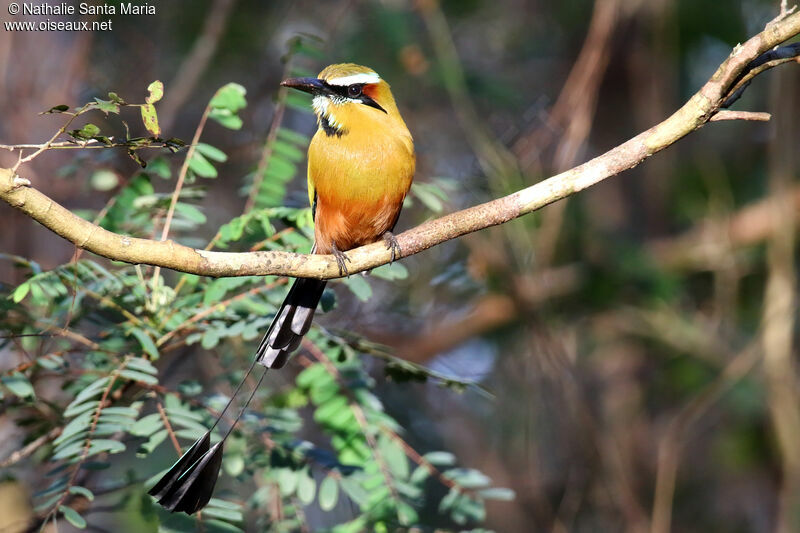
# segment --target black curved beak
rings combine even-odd
[[[285,87],[294,88],[312,94],[318,94],[326,91],[327,87],[323,80],[317,78],[307,77],[302,77],[300,78],[290,78],[282,81],[280,85]]]

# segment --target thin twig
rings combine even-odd
[[[325,368],[334,378],[339,384],[341,388],[348,400],[350,408],[359,425],[367,443],[372,450],[372,454],[382,474],[386,485],[393,499],[400,502],[400,498],[396,488],[390,471],[383,457],[379,451],[375,438],[369,430],[369,425],[364,412],[360,405],[356,401],[345,385],[338,370],[320,348],[310,341],[303,339],[302,344]]]
[[[771,114],[766,112],[730,111],[732,110],[720,110],[715,115],[710,118],[710,122],[732,120],[763,121],[769,121],[771,118]]]
[[[10,466],[29,456],[45,444],[54,440],[62,433],[63,429],[62,427],[55,427],[48,432],[35,439],[22,448],[13,452],[4,460],[0,462],[0,468],[5,468]]]
[[[167,416],[164,408],[160,400],[156,400],[156,405],[158,412],[165,427],[167,431],[172,444],[174,448],[179,456],[182,454],[182,449],[178,441],[174,431],[170,422]]]
[[[185,329],[190,325],[218,311],[222,310],[230,304],[257,294],[268,291],[279,285],[284,284],[288,281],[286,278],[281,278],[272,283],[257,286],[204,309],[186,320],[156,340],[156,345],[161,346],[168,340]]]
[[[91,447],[92,439],[96,430],[102,411],[106,406],[110,392],[120,374],[127,365],[128,360],[127,358],[109,375],[109,382],[104,389],[101,397],[93,415],[81,455],[74,468],[60,498],[51,508],[49,514],[55,515],[70,493],[70,488],[74,485],[76,478],[87,458]]]
[[[179,173],[168,210],[162,231],[160,241],[166,241],[174,213],[188,170],[190,162],[194,154],[211,109],[210,102],[206,107],[202,115]],[[156,266],[153,273],[151,285],[153,304],[155,308],[158,295],[158,285],[160,273],[160,266]]]
[[[274,149],[274,145],[278,131],[282,123],[286,108],[286,100],[288,93],[288,88],[281,86],[278,91],[273,118],[271,124],[258,165],[254,174],[253,181],[243,211],[244,214],[248,213],[254,206],[259,192],[271,157]],[[291,69],[292,59],[291,54],[287,59],[285,64],[282,78],[287,78]]]
[[[66,132],[66,130],[71,124],[82,112],[86,106],[83,106],[74,113],[69,113],[70,117],[64,125],[47,141],[43,144],[33,153],[23,158],[20,150],[20,158],[11,170],[15,173],[21,164],[32,160],[49,148],[52,143],[61,135]]]

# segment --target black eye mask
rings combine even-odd
[[[374,99],[363,93],[363,88],[365,84],[352,84],[347,86],[333,85],[323,81],[323,84],[325,88],[331,95],[343,98],[357,100],[361,103],[377,109],[388,114]]]

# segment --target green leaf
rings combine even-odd
[[[117,416],[132,419],[131,422],[138,416],[138,410],[134,407],[117,406],[115,407],[108,407],[104,408],[102,412],[103,416]]]
[[[67,133],[73,137],[80,140],[88,140],[95,136],[100,135],[100,128],[93,124],[88,123],[78,130],[73,130]]]
[[[308,367],[299,373],[296,379],[296,383],[298,387],[306,389],[311,387],[317,380],[322,379],[329,382],[332,378],[325,368],[321,363],[317,363]]]
[[[430,471],[425,465],[421,465],[414,469],[414,470],[409,478],[410,483],[418,485],[424,482],[430,475]]]
[[[12,295],[12,299],[14,303],[18,303],[22,301],[26,296],[30,290],[31,286],[30,282],[24,282],[15,289]]]
[[[1,377],[0,381],[15,395],[22,398],[34,397],[35,395],[34,389],[27,377],[19,372],[15,372],[10,375]]]
[[[320,485],[318,495],[318,501],[320,508],[324,511],[330,511],[335,507],[338,499],[338,493],[339,487],[336,479],[331,476],[327,476]]]
[[[209,118],[217,122],[224,127],[234,130],[240,130],[243,124],[242,119],[226,109],[213,109],[209,114]]]
[[[398,519],[402,525],[408,526],[416,523],[419,519],[417,511],[409,504],[403,501],[399,501],[397,504],[397,509]]]
[[[444,475],[449,478],[457,482],[461,487],[469,489],[475,489],[487,487],[490,483],[490,479],[484,474],[474,469],[459,468],[447,471]]]
[[[310,138],[307,136],[290,129],[282,127],[278,129],[277,138],[304,147],[310,142]]]
[[[162,82],[158,80],[156,80],[149,85],[147,89],[149,93],[148,97],[146,97],[145,102],[148,104],[153,104],[157,102],[162,99],[164,92],[164,86]]]
[[[102,392],[104,388],[108,385],[110,378],[106,376],[98,379],[91,383],[90,385],[83,388],[69,405],[67,409],[75,405],[82,403],[86,400]]]
[[[223,162],[227,161],[227,155],[221,150],[211,145],[204,143],[198,143],[195,147],[195,149],[209,159],[219,162]]]
[[[494,487],[485,489],[479,491],[478,494],[485,499],[503,501],[509,501],[513,500],[516,496],[514,490],[507,488]]]
[[[394,476],[404,480],[408,478],[409,474],[409,464],[405,452],[398,442],[383,433],[378,442],[378,448],[386,463]]]
[[[145,373],[134,370],[129,369],[125,369],[120,372],[120,376],[132,381],[142,382],[150,385],[154,385],[158,384],[158,379],[150,374]]]
[[[285,142],[275,141],[272,146],[274,154],[282,156],[294,162],[301,162],[305,157],[305,152],[292,145]]]
[[[71,508],[67,506],[62,505],[58,507],[66,520],[75,527],[79,529],[85,529],[87,525],[86,521],[78,512]]]
[[[118,104],[112,101],[108,101],[97,98],[95,100],[98,109],[102,111],[106,114],[111,113],[119,114],[120,109]]]
[[[224,466],[225,470],[229,475],[234,477],[239,475],[244,471],[245,463],[244,457],[240,454],[232,455],[228,454],[230,455],[224,459]]]
[[[220,332],[215,329],[209,329],[203,333],[201,340],[201,346],[205,349],[209,350],[214,348],[219,344],[220,336]]]
[[[53,106],[48,110],[44,112],[40,113],[41,114],[46,114],[63,113],[69,110],[70,107],[67,105],[62,105]]]
[[[156,359],[159,357],[158,349],[151,337],[142,329],[133,327],[128,332],[135,337],[144,351],[146,353]]]
[[[207,219],[204,213],[197,207],[193,205],[180,202],[175,205],[176,212],[180,213],[187,219],[197,224],[201,224],[205,223]]]
[[[63,369],[66,365],[64,359],[57,354],[51,353],[37,359],[36,361],[38,365],[49,370],[56,370]]]
[[[149,437],[148,441],[144,443],[137,449],[136,454],[137,457],[145,457],[150,454],[153,450],[167,438],[168,432],[165,428],[156,432]]]
[[[451,488],[450,490],[440,502],[439,507],[439,512],[442,513],[447,511],[453,507],[457,499],[461,496],[461,492],[456,488]]]
[[[57,445],[68,440],[72,436],[84,431],[88,428],[92,417],[92,413],[86,412],[75,418],[66,425],[59,436],[54,442]]]
[[[451,515],[454,521],[460,524],[463,524],[469,521],[480,522],[484,521],[486,514],[485,507],[482,502],[466,496],[463,496],[456,501]]]
[[[366,280],[364,276],[356,275],[344,279],[344,282],[358,299],[363,302],[368,301],[372,294],[372,288]]]
[[[203,511],[203,517],[218,518],[230,522],[243,522],[243,517],[242,512],[238,510],[232,510],[219,508],[208,506]]]
[[[108,94],[109,100],[117,104],[123,105],[127,103],[126,102],[114,92],[109,92]]]
[[[245,97],[246,93],[246,89],[238,83],[228,83],[217,91],[210,102],[210,107],[217,109],[223,109],[235,113],[247,105]]]
[[[311,389],[310,397],[313,403],[317,405],[320,405],[332,398],[340,389],[339,384],[333,379],[329,379],[315,384]]]
[[[129,432],[131,435],[143,437],[148,437],[163,427],[162,419],[160,413],[152,413],[136,421],[130,429]]]
[[[277,479],[280,489],[281,494],[284,496],[289,496],[295,492],[299,479],[299,473],[289,468],[279,468],[277,474]]]
[[[156,108],[150,103],[140,106],[143,123],[146,129],[155,137],[159,137],[161,133],[160,124],[159,126]]]
[[[242,505],[236,502],[221,499],[217,498],[211,498],[208,503],[208,507],[212,508],[216,508],[241,511]]]
[[[85,443],[83,439],[71,442],[67,445],[58,448],[51,458],[51,460],[58,460],[65,459],[71,457],[76,456],[82,452],[85,447]]]
[[[197,396],[203,392],[203,386],[199,381],[195,380],[184,380],[178,384],[177,388],[179,393],[187,397]]]
[[[148,173],[153,174],[161,178],[165,179],[169,179],[171,176],[171,170],[169,165],[163,157],[157,157],[149,162],[148,169]]]
[[[408,270],[402,263],[396,262],[395,263],[383,265],[375,269],[371,270],[371,274],[379,278],[389,280],[389,281],[406,279],[408,276]]]
[[[337,301],[336,294],[333,290],[325,289],[320,300],[320,309],[322,313],[326,313],[334,309],[335,309]]]
[[[347,399],[343,396],[335,396],[330,400],[321,405],[314,413],[314,418],[318,423],[325,424],[333,416],[339,414],[340,410],[349,409]]]
[[[141,358],[135,357],[129,359],[127,363],[127,368],[128,368],[153,375],[157,375],[157,370],[148,360]]]
[[[86,498],[87,500],[92,501],[94,500],[94,494],[88,489],[84,487],[78,486],[73,486],[68,489],[71,494],[77,494],[82,496]]]
[[[92,441],[89,450],[88,455],[92,455],[104,452],[112,454],[123,452],[126,448],[122,442],[108,439],[97,439]]]
[[[114,189],[119,183],[119,179],[116,173],[108,169],[99,169],[93,173],[90,179],[90,184],[95,190],[102,191],[108,191]]]
[[[204,178],[215,178],[219,175],[216,169],[208,160],[204,155],[196,151],[193,154],[189,162],[189,168],[197,175]]]
[[[210,519],[204,523],[204,531],[208,533],[245,533],[242,529],[228,522],[226,522],[216,519]],[[185,528],[180,530],[181,532],[190,531],[195,531],[191,528],[187,529]],[[164,533],[168,533],[163,530],[163,525],[161,525],[159,531]]]
[[[146,168],[147,164],[147,162],[141,158],[138,154],[134,149],[131,148],[127,150],[128,157],[129,156],[130,157],[138,164],[143,168]]]
[[[73,401],[67,408],[63,413],[65,417],[72,417],[88,411],[96,409],[99,404],[99,400],[94,400],[83,403],[78,404]]]
[[[433,185],[422,183],[412,184],[411,193],[417,198],[427,207],[432,211],[436,213],[442,212],[443,208],[442,202],[432,190]]]
[[[444,451],[434,451],[428,453],[423,456],[427,461],[434,465],[441,466],[450,466],[454,465],[456,461],[456,457],[452,453]]]
[[[316,487],[316,483],[307,470],[304,470],[299,476],[297,491],[298,498],[303,504],[308,505],[312,503],[314,499]]]

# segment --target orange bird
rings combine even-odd
[[[392,233],[413,178],[415,167],[413,140],[398,110],[388,84],[371,68],[349,63],[329,65],[315,78],[295,78],[284,80],[281,85],[310,93],[318,127],[308,149],[308,190],[315,226],[315,242],[312,253],[335,255],[341,275],[347,275],[347,250],[383,239],[391,250],[393,261],[401,251]],[[255,360],[229,402],[210,430],[192,446],[149,492],[169,511],[192,514],[206,505],[211,497],[221,464],[223,443],[245,409],[268,369],[282,367],[310,328],[314,313],[327,282],[323,280],[299,278],[293,284],[257,350]],[[210,434],[240,390],[256,363],[266,368],[223,440],[210,446]]]

